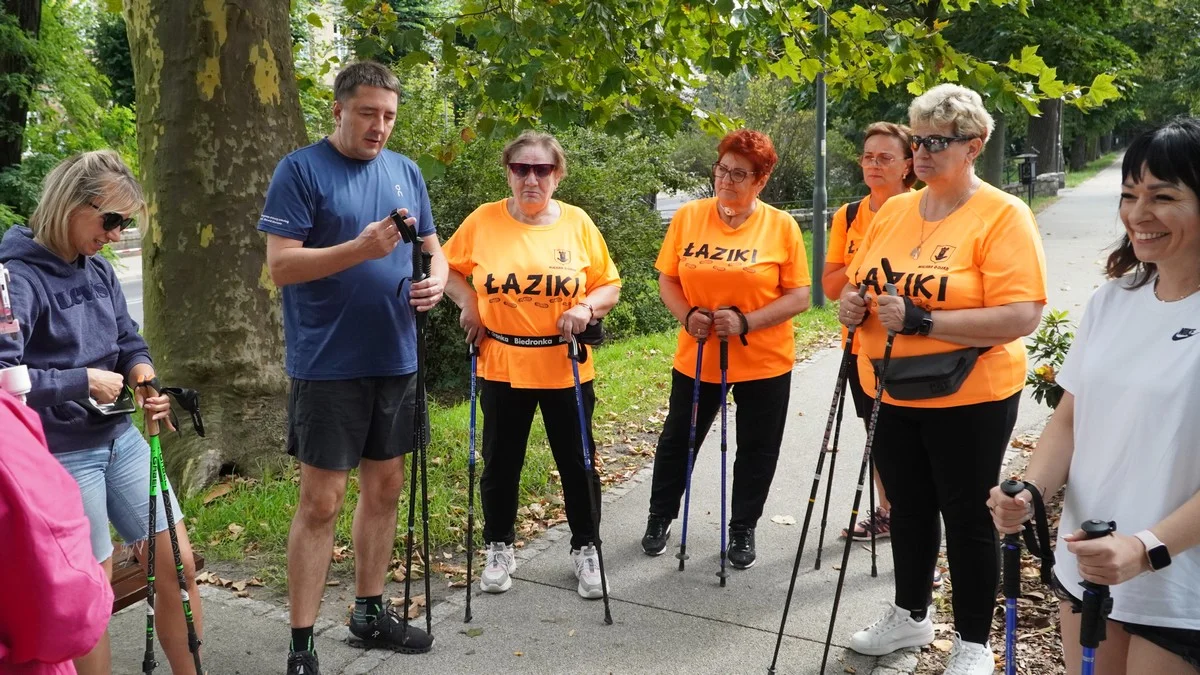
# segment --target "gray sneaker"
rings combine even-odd
[[[603,597],[603,591],[597,549],[592,544],[581,549],[573,549],[570,554],[575,567],[575,575],[578,580],[577,593],[585,599],[598,599]],[[608,589],[611,593],[611,584],[608,584]]]
[[[487,553],[486,564],[480,578],[480,589],[485,592],[492,593],[502,593],[510,589],[512,584],[511,574],[515,571],[516,565],[512,549],[505,542],[490,542]]]

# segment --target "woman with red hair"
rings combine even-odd
[[[699,341],[714,338],[729,340],[728,378],[737,407],[736,442],[728,559],[734,568],[747,569],[755,563],[755,525],[761,516],[776,467],[784,431],[795,352],[791,318],[809,308],[811,282],[801,230],[792,216],[757,200],[778,160],[770,137],[756,130],[738,130],[727,135],[718,146],[718,161],[712,166],[715,197],[688,202],[675,213],[657,259],[661,299],[681,324],[673,366],[669,411],[657,447],[647,528],[641,544],[645,554],[657,556],[664,552],[687,480],[690,427]],[[699,448],[721,404],[720,367],[717,350],[713,344],[701,362],[695,446]]]

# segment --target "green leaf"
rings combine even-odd
[[[1066,88],[1062,82],[1056,78],[1056,69],[1052,68],[1045,68],[1040,75],[1038,83],[1038,88],[1046,97],[1054,99],[1062,98],[1066,92]]]
[[[431,63],[435,60],[425,50],[418,50],[410,52],[397,63],[405,69],[428,63]]]
[[[429,181],[444,175],[447,166],[437,159],[439,158],[427,153],[417,157],[417,163],[425,180]]]
[[[313,12],[308,14],[305,18],[308,23],[313,26],[317,28],[323,28],[324,26],[322,19],[317,13]]]
[[[802,60],[800,63],[800,73],[806,80],[811,81],[815,80],[816,76],[821,72],[821,64],[819,60],[814,58],[808,58]]]

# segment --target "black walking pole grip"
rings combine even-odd
[[[1094,649],[1106,638],[1106,625],[1107,617],[1113,607],[1108,585],[1084,581],[1080,584],[1086,589],[1083,597],[1080,633],[1080,643],[1082,647]],[[1116,522],[1092,519],[1084,522],[1081,527],[1087,540],[1108,536],[1116,530]]]
[[[1018,598],[1020,594],[1020,533],[1005,534],[1003,588],[1005,598]],[[1006,495],[1014,498],[1027,488],[1022,481],[1007,480],[1000,484],[1001,491]]]

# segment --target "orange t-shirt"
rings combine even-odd
[[[746,314],[770,304],[787,290],[811,285],[805,248],[799,226],[790,214],[760,202],[749,218],[736,229],[731,228],[718,216],[715,197],[688,202],[676,212],[667,231],[655,265],[661,273],[680,279],[685,297],[690,305],[713,310],[734,305]],[[746,334],[748,346],[743,346],[738,338],[729,338],[728,382],[755,380],[779,376],[791,370],[796,359],[792,321],[785,322]],[[681,327],[673,367],[690,377],[695,375],[697,342]],[[701,381],[720,382],[718,341],[715,337],[706,343]]]
[[[1023,201],[986,183],[932,232],[926,223],[926,240],[916,261],[910,255],[921,239],[922,220],[919,207],[923,190],[893,197],[876,214],[859,251],[846,270],[853,284],[868,283],[869,293],[880,294],[889,280],[899,292],[928,310],[952,310],[1001,306],[1021,302],[1045,302],[1047,296],[1045,259],[1034,215]],[[895,401],[885,391],[883,401],[899,407],[939,408],[1002,400],[1023,389],[1026,376],[1026,355],[1023,341],[1018,339],[983,352],[959,390],[950,396],[919,400]],[[875,391],[876,379],[870,360],[882,358],[887,334],[873,311],[855,334],[862,347],[858,362],[861,381],[868,392]],[[892,358],[947,352],[965,347],[931,337],[896,335]]]
[[[875,214],[870,207],[870,198],[868,197],[858,202],[859,206],[854,222],[847,225],[849,204],[844,205],[835,212],[831,223],[826,262],[847,266],[857,252]],[[842,326],[842,343],[843,349],[848,335],[848,328]],[[860,341],[856,338],[855,343],[852,348],[852,353],[858,354]]]
[[[620,286],[620,278],[600,231],[582,209],[558,201],[562,215],[552,224],[535,226],[521,223],[510,215],[506,199],[477,207],[442,247],[451,269],[469,279],[477,293],[479,313],[485,327],[497,333],[527,337],[558,335],[557,322],[561,315],[599,286]],[[478,362],[479,376],[490,381],[510,383],[513,388],[568,388],[574,384],[566,346],[528,347],[508,345],[491,338],[482,341]],[[579,366],[581,382],[595,377],[592,358]]]

